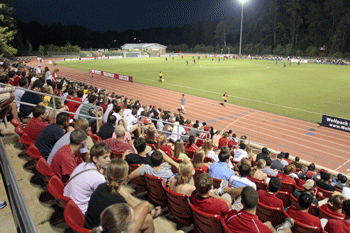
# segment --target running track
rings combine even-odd
[[[266,145],[270,148],[281,151],[288,152],[293,156],[298,156],[302,159],[314,163],[315,159],[312,155],[318,156],[315,164],[323,166],[341,173],[350,175],[350,147],[349,143],[350,135],[349,133],[328,128],[321,127],[317,124],[253,109],[232,104],[228,104],[224,107],[217,101],[196,96],[185,94],[187,100],[185,106],[187,113],[186,119],[206,121],[216,129],[232,129],[239,137],[244,134],[248,136],[248,140]],[[138,83],[132,83],[98,75],[94,75],[94,79],[92,81],[88,72],[68,68],[55,66],[60,70],[59,75],[69,77],[75,81],[83,82],[96,87],[137,99],[146,104],[151,104],[161,108],[176,111],[180,106],[181,93],[147,85]],[[35,61],[30,63],[31,67],[36,67],[39,62]],[[42,68],[47,66],[53,71],[53,66],[47,65],[45,61]],[[221,99],[220,95],[217,99]]]

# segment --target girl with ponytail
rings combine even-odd
[[[123,185],[126,184],[129,168],[128,164],[124,160],[117,158],[111,161],[106,170],[106,182],[99,185],[92,195],[89,202],[87,211],[85,215],[85,227],[91,229],[100,226],[100,215],[106,208],[112,205],[124,203],[130,206],[133,210],[135,214],[135,220],[139,225],[137,230],[136,228],[136,224],[132,232],[137,232],[140,230],[144,232],[154,232],[153,216],[157,217],[160,213],[161,209],[157,208],[153,210],[147,202],[136,203],[134,199],[129,192],[125,189]],[[103,232],[115,232],[113,231],[107,231],[106,225],[101,221]],[[146,211],[146,217],[140,220],[142,217],[142,211]]]

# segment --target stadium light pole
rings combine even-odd
[[[241,22],[240,37],[240,43],[239,52],[239,56],[241,56],[242,39],[242,35],[243,21],[243,6],[245,2],[246,4],[247,0],[238,0],[242,3],[241,16]]]

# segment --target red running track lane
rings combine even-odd
[[[248,140],[266,145],[272,149],[287,152],[294,156],[298,156],[302,159],[313,162],[315,161],[313,155],[320,156],[316,160],[316,164],[324,166],[342,173],[350,174],[349,169],[328,161],[330,161],[350,167],[350,161],[349,157],[350,145],[347,144],[350,138],[349,133],[319,126],[318,124],[308,122],[275,114],[257,110],[232,104],[228,104],[224,107],[217,101],[196,96],[185,94],[187,100],[185,106],[187,113],[186,117],[192,120],[199,119],[202,121],[209,121],[214,120],[217,122],[207,123],[217,129],[223,129],[230,128],[237,132],[237,135],[248,135]],[[95,74],[93,81],[88,72],[73,69],[59,66],[54,68],[59,68],[59,74],[69,77],[76,81],[83,82],[100,88],[140,100],[145,103],[168,109],[175,111],[180,107],[180,99],[182,93],[138,83],[132,83],[101,76]],[[32,62],[32,66],[36,68],[37,62]],[[310,132],[315,135],[305,135]],[[54,67],[47,64],[50,69]],[[221,100],[221,96],[218,96],[218,100]],[[327,161],[320,158],[330,160]]]

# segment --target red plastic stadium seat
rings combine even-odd
[[[180,222],[184,225],[189,227],[192,223],[192,219],[191,210],[188,203],[188,196],[183,194],[181,194],[174,192],[167,188],[165,182],[163,182],[163,187],[166,193],[168,200],[168,208],[170,213],[176,220]]]
[[[283,214],[284,210],[281,208],[268,206],[260,202],[258,202],[256,210],[256,214],[259,218],[259,219],[263,221],[263,222],[270,221],[273,226],[275,227],[283,222]]]
[[[300,222],[296,221],[295,222],[295,223],[291,230],[292,230],[293,233],[315,233],[324,232],[323,230],[315,226],[309,226]],[[291,217],[286,213],[284,212],[284,217]]]
[[[146,184],[144,176],[139,176],[135,178],[130,181],[136,186],[136,187],[142,191],[145,191],[146,189]],[[142,165],[136,164],[129,164],[129,174],[135,170]]]
[[[10,122],[14,127],[21,126],[22,126],[21,122],[16,118],[13,118]]]
[[[60,179],[56,176],[53,176],[50,180],[47,186],[48,190],[51,195],[55,197],[56,201],[57,201],[59,206],[63,209],[64,209],[68,201],[71,200],[70,198],[63,195],[64,191],[64,185]]]
[[[35,141],[31,139],[29,135],[25,133],[21,136],[20,140],[22,144],[23,143],[25,147],[26,148],[27,148],[31,145],[35,143]]]
[[[205,156],[204,161],[204,163],[210,163],[208,162],[214,163],[214,160],[212,158],[208,157]]]
[[[161,183],[166,182],[161,179],[161,178],[145,174],[144,176],[146,181],[147,189],[148,196],[150,197],[152,201],[163,208],[167,206],[167,198],[165,192],[164,188],[163,190],[163,184]]]
[[[40,158],[37,164],[36,165],[36,170],[43,176],[43,180],[44,180],[46,184],[48,183],[52,176],[54,176],[54,175],[50,167],[50,166],[44,158]]]
[[[193,155],[195,151],[187,150],[185,148],[185,153],[191,160],[193,157]]]
[[[89,135],[91,138],[94,144],[98,144],[97,143],[102,141],[101,137],[98,136],[93,134],[89,134]]]
[[[257,190],[266,190],[267,185],[266,184],[264,181],[260,180],[254,178],[249,175],[247,178],[255,183],[257,187]]]
[[[152,148],[152,150],[156,150],[156,144],[152,144],[148,143],[146,144]]]
[[[219,179],[213,178],[213,185],[215,189],[219,188],[222,181],[223,180]]]
[[[195,233],[220,233],[221,231],[221,225],[220,221],[221,217],[218,215],[214,215],[206,213],[198,209],[190,203],[189,204],[192,210],[193,215],[194,229]]]
[[[78,206],[71,200],[66,204],[66,206],[64,210],[64,218],[68,225],[75,231],[81,233],[88,233],[91,231],[88,229],[84,228],[85,221],[85,217]]]
[[[203,169],[195,168],[194,167],[195,173],[193,176],[193,180],[194,179],[199,175],[202,173],[204,173]]]
[[[326,198],[330,198],[333,193],[333,191],[331,191],[325,190],[317,186],[318,193],[322,194],[322,196]]]
[[[122,156],[123,154],[118,153],[114,151],[111,151],[110,158],[111,159],[118,158],[122,158]]]
[[[183,162],[184,160],[176,158],[172,156],[168,156],[176,162],[179,163],[179,164]],[[175,166],[171,165],[172,168],[171,169],[174,174],[178,173],[178,170]]]
[[[283,181],[281,182],[280,191],[284,191],[289,193],[293,193],[294,189],[295,191],[295,186],[291,183],[283,182]]]
[[[24,128],[20,125],[15,128],[15,132],[20,136],[21,136],[25,133]]]
[[[233,233],[228,227],[226,224],[225,219],[223,218],[220,219],[221,223],[221,224],[223,228],[223,232],[226,233]]]
[[[282,200],[284,204],[284,208],[289,207],[290,205],[290,196],[288,192],[278,191],[276,195],[276,197]]]
[[[42,158],[43,158],[40,152],[37,147],[33,144],[32,144],[28,147],[27,152],[27,154],[32,158],[33,158],[35,164]],[[23,134],[22,138],[24,136]]]
[[[320,218],[333,219],[337,219],[342,220],[345,218],[343,217],[338,216],[326,211],[321,208],[318,208],[319,212],[319,218],[322,219]]]

